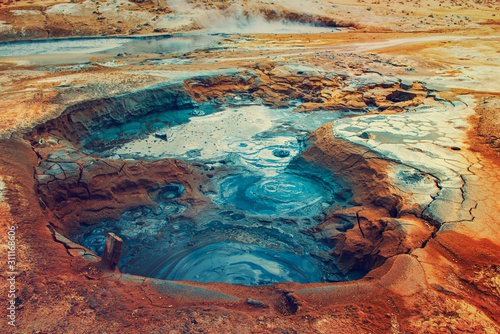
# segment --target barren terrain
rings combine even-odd
[[[434,0],[378,1],[212,1],[33,1],[1,1],[0,7],[0,247],[4,261],[0,262],[0,293],[3,306],[16,304],[14,327],[5,306],[0,310],[1,333],[500,333],[500,59],[499,2]],[[203,274],[214,271],[209,265],[193,273],[194,267],[220,254],[228,262],[243,256],[259,257],[263,272],[258,281],[249,273],[241,282]],[[120,266],[113,271],[99,263],[106,232],[115,232],[125,239]],[[15,265],[10,264],[8,230],[15,226]],[[205,259],[183,268],[181,254]],[[265,269],[285,268],[281,278],[265,274]],[[15,279],[15,298],[9,296],[12,275]],[[236,248],[223,254],[210,247]],[[270,257],[278,264],[264,267]]]

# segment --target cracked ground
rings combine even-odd
[[[500,163],[498,3],[491,1],[344,1],[195,1],[112,1],[11,1],[0,4],[0,40],[9,41],[27,40],[26,44],[0,44],[0,248],[5,255],[1,265],[1,303],[8,305],[7,230],[16,226],[16,326],[9,325],[5,306],[0,310],[2,332],[27,333],[500,333]],[[324,266],[335,267],[319,282],[306,283],[288,282],[253,286],[223,283],[163,280],[106,269],[100,264],[100,253],[75,242],[74,235],[103,224],[135,224],[132,215],[141,215],[140,230],[156,234],[155,217],[159,196],[167,196],[171,218],[193,222],[213,204],[222,176],[239,174],[231,154],[207,163],[220,143],[211,136],[201,145],[199,137],[212,133],[228,135],[243,123],[267,124],[261,109],[244,109],[247,103],[281,115],[279,126],[260,129],[267,137],[295,131],[299,153],[286,167],[295,173],[309,173],[328,182],[333,180],[350,191],[336,193],[347,205],[332,203],[310,224],[289,215],[260,221],[287,231],[300,231],[289,243],[308,240],[322,246],[310,254]],[[147,132],[161,117],[159,110],[193,109],[196,117],[205,118],[203,106],[234,109],[225,128],[216,123],[181,132],[187,147],[170,148],[168,135],[160,131],[129,143],[122,138],[139,128]],[[75,51],[33,43],[31,39],[96,36],[148,36],[173,33],[174,50],[148,42],[126,49],[120,40],[95,40],[77,45]],[[293,127],[324,114],[330,119],[306,131]],[[104,140],[95,134],[113,123],[114,139]],[[221,218],[238,222],[252,219],[237,212]],[[151,123],[130,122],[151,117]],[[358,272],[366,274],[360,279],[350,279]],[[123,226],[124,233],[139,233]]]

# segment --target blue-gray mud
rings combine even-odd
[[[17,41],[0,43],[0,57],[30,56],[37,55],[78,54],[101,53],[145,53],[162,54],[183,53],[214,46],[216,40],[221,38],[220,36],[210,35],[181,35],[177,36],[165,35],[163,36],[137,37],[89,37],[81,38],[77,37],[69,38],[47,39],[24,41]]]
[[[342,187],[326,172],[307,165],[294,163],[303,149],[308,132],[344,115],[322,112],[307,115],[293,112],[289,109],[273,109],[260,105],[244,105],[240,104],[216,108],[209,106],[186,110],[169,110],[158,112],[121,124],[110,124],[93,133],[84,144],[86,150],[102,157],[120,159],[155,159],[172,158],[181,159],[204,168],[210,180],[199,190],[211,199],[211,204],[199,210],[181,201],[185,188],[179,184],[172,184],[159,189],[152,189],[149,195],[156,205],[149,207],[139,207],[124,213],[119,221],[110,220],[87,226],[78,235],[72,236],[76,241],[100,255],[103,250],[107,233],[112,231],[124,239],[123,253],[119,267],[122,272],[161,279],[235,283],[258,285],[292,281],[302,283],[352,280],[338,270],[330,253],[331,249],[304,232],[321,223],[329,211],[346,206],[350,192]]]

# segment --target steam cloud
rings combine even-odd
[[[246,9],[242,4],[233,4],[224,10],[196,8],[185,0],[167,0],[168,6],[180,15],[187,15],[192,16],[193,20],[210,33],[289,33],[293,31],[295,33],[328,32],[335,30],[331,28],[318,27],[311,25],[291,22],[287,20],[269,21],[257,10]]]

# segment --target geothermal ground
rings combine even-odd
[[[1,333],[492,333],[500,333],[500,56],[499,3],[494,1],[385,1],[163,1],[30,1],[0,2],[0,264]],[[124,240],[117,268],[102,259],[109,232]]]

